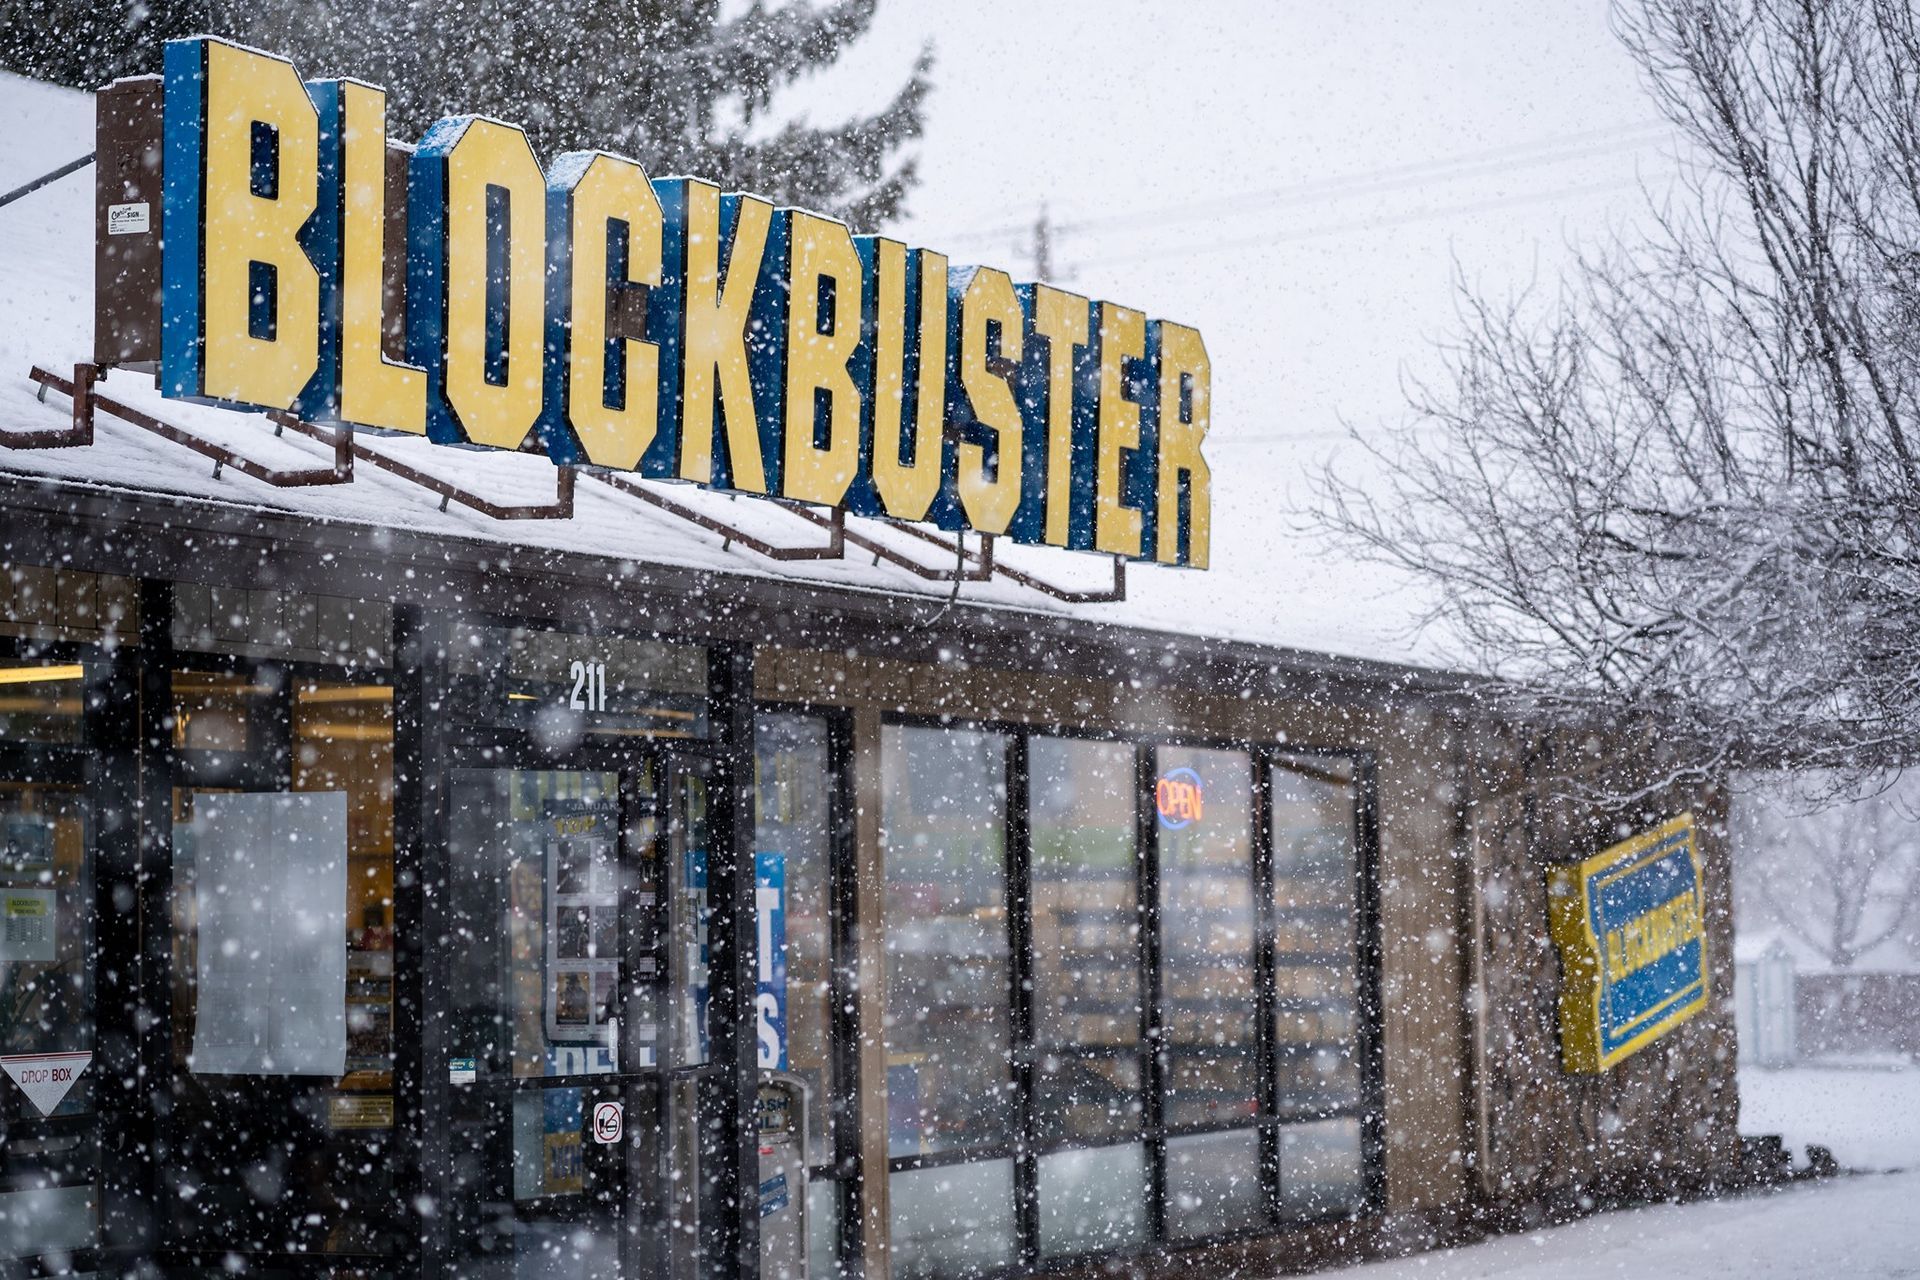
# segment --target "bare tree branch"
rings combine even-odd
[[[1362,450],[1321,477],[1319,518],[1352,547],[1440,584],[1433,616],[1470,664],[1501,678],[1531,709],[1596,720],[1653,720],[1677,748],[1681,771],[1704,779],[1734,767],[1813,767],[1857,779],[1906,764],[1920,740],[1920,469],[1912,441],[1920,387],[1920,23],[1900,0],[1620,0],[1615,23],[1659,107],[1689,144],[1683,184],[1648,205],[1643,230],[1584,252],[1555,297],[1491,298],[1461,285],[1458,335],[1443,351],[1444,378],[1410,388],[1407,424],[1357,441]]]

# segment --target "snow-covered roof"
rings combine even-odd
[[[1421,602],[1418,589],[1378,567],[1354,564],[1318,545],[1286,510],[1318,460],[1308,446],[1280,442],[1254,466],[1213,458],[1213,568],[1200,572],[1143,565],[1129,566],[1126,601],[1066,604],[1004,579],[963,585],[961,602],[1395,664],[1434,667],[1437,650],[1409,626]],[[868,555],[798,563],[772,561],[594,482],[581,482],[570,520],[502,522],[457,505],[443,511],[433,494],[371,467],[358,467],[352,484],[315,488],[276,488],[228,469],[216,477],[206,459],[137,428],[99,414],[94,447],[0,451],[0,476],[33,477],[92,491],[157,493],[252,510],[485,543],[506,543],[744,576],[781,577],[855,591],[945,596],[950,589]],[[0,209],[0,431],[44,430],[62,425],[68,403],[58,394],[42,399],[27,373],[35,363],[63,375],[91,352],[93,269],[93,170],[84,169]],[[93,96],[0,73],[0,190],[9,190],[93,150]],[[332,460],[326,445],[288,433],[278,438],[265,418],[163,400],[148,375],[114,370],[103,392],[274,468],[319,468]],[[539,503],[553,498],[555,469],[541,457],[445,448],[421,440],[367,439],[362,442],[501,503]],[[671,496],[779,545],[818,545],[824,534],[775,504],[661,485]],[[997,557],[1063,586],[1096,591],[1111,582],[1105,558],[1002,543]],[[943,554],[881,521],[852,520],[849,525],[938,567]]]

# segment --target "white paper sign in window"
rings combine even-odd
[[[202,1074],[342,1075],[345,1063],[346,915],[348,845],[347,796],[342,792],[218,794],[196,794],[193,833],[197,922],[197,1007],[191,1069]]]

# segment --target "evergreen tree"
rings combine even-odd
[[[161,45],[168,39],[215,29],[213,9],[217,0],[0,0],[0,69],[77,88],[94,89],[118,77],[159,72]]]
[[[454,5],[390,0],[0,0],[0,67],[77,87],[94,88],[118,76],[158,72],[165,39],[209,31],[290,56],[305,76],[352,76],[387,88],[392,136],[412,139],[445,114],[481,113],[523,125],[543,160],[572,149],[600,148],[632,156],[656,175],[685,174],[842,217],[858,229],[871,230],[897,215],[915,179],[915,156],[903,150],[920,136],[932,53],[924,49],[899,90],[878,110],[829,128],[772,117],[777,91],[831,64],[870,29],[879,0],[758,0],[729,18],[718,0],[470,0]]]
[[[728,18],[717,0],[469,0],[455,7],[403,0],[257,0],[227,14],[239,39],[293,56],[305,76],[350,75],[388,88],[390,129],[396,137],[417,137],[434,118],[478,112],[525,126],[543,161],[565,150],[598,148],[632,156],[656,175],[689,174],[792,204],[836,214],[865,231],[896,215],[915,178],[915,158],[898,153],[921,133],[931,57],[924,50],[905,82],[881,109],[831,128],[769,118],[777,91],[830,64],[870,29],[878,0],[754,4]]]

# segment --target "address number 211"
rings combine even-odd
[[[571,694],[568,703],[569,709],[589,711],[605,711],[607,707],[606,667],[604,663],[576,661],[570,663],[569,674],[573,681]]]

